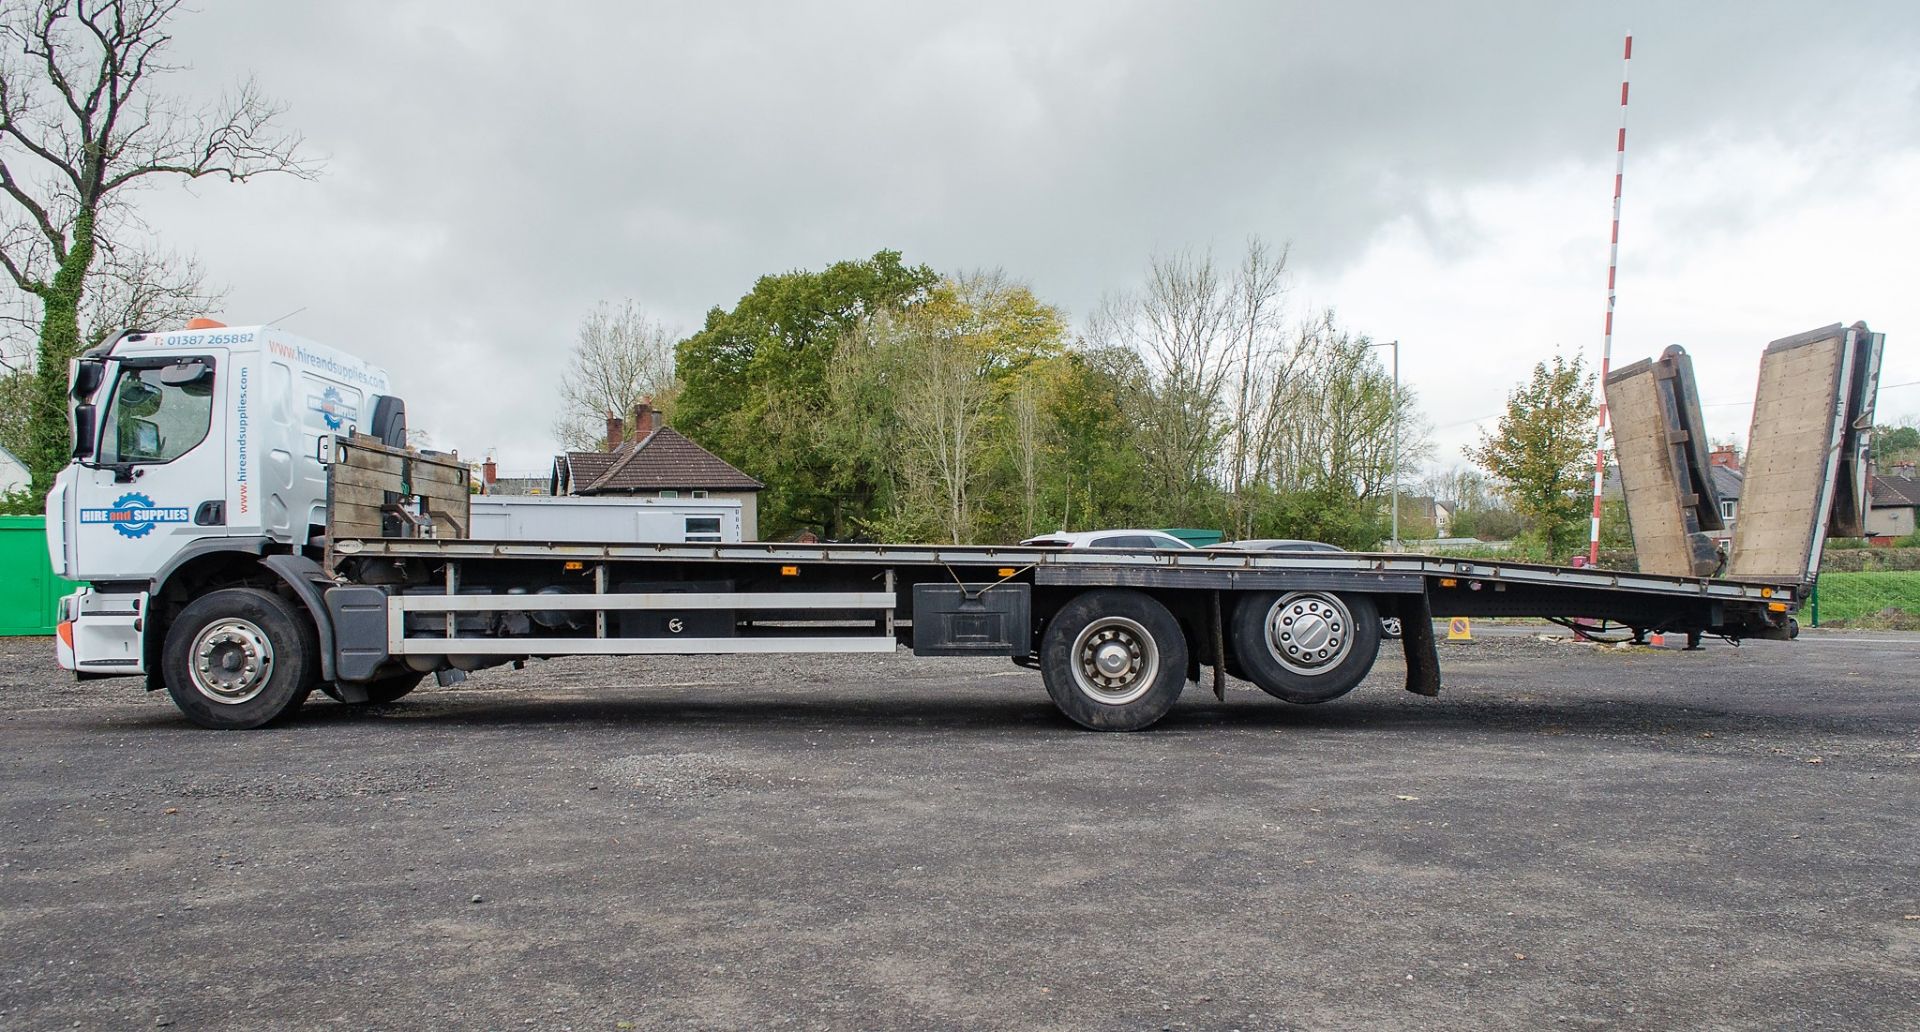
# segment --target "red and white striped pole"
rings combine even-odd
[[[1616,148],[1616,168],[1613,185],[1610,256],[1607,274],[1606,307],[1599,383],[1600,390],[1592,512],[1588,563],[1597,566],[1602,512],[1608,426],[1608,410],[1605,392],[1605,382],[1609,372],[1615,305],[1620,229],[1620,219],[1626,140],[1626,124],[1632,39],[1630,32],[1625,36],[1620,104],[1620,120]]]

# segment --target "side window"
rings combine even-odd
[[[1131,538],[1124,536],[1110,536],[1095,539],[1090,542],[1089,547],[1106,548],[1115,548],[1130,547]]]
[[[722,539],[719,516],[690,516],[685,519],[685,541],[700,543],[720,543]]]
[[[1148,539],[1150,547],[1161,549],[1176,549],[1185,550],[1187,546],[1184,542],[1167,535],[1153,535]]]
[[[210,363],[202,359],[189,359],[163,366],[123,369],[115,385],[106,415],[97,455],[99,464],[171,462],[203,442],[209,431],[212,417],[214,372]]]

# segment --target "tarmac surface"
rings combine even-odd
[[[317,696],[286,726],[239,734],[197,730],[131,679],[77,683],[55,668],[46,639],[0,639],[0,1028],[921,1029],[1916,1028],[1920,1002],[1920,635],[1805,633],[1800,641],[1653,653],[1550,643],[1527,631],[1478,629],[1478,641],[1443,645],[1441,698],[1408,696],[1394,649],[1353,696],[1321,707],[1291,707],[1237,683],[1224,704],[1196,685],[1158,728],[1138,735],[1081,732],[1053,711],[1034,673],[997,661],[868,656],[554,661],[358,711]]]

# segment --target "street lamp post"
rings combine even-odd
[[[1391,537],[1392,547],[1395,552],[1401,551],[1399,523],[1400,475],[1400,391],[1399,358],[1400,342],[1395,340],[1371,345],[1371,347],[1390,347],[1392,351],[1392,367],[1393,390],[1391,400],[1392,440]]]

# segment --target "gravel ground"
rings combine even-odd
[[[1292,708],[1238,684],[1223,703],[1196,687],[1156,730],[1135,736],[1082,733],[1053,712],[1034,674],[1002,662],[875,657],[568,660],[492,672],[385,707],[355,710],[317,697],[286,727],[227,735],[195,729],[131,680],[76,683],[54,668],[45,639],[0,642],[0,1028],[1033,1028],[1037,1029],[1914,1028],[1920,1009],[1920,634],[1825,635],[1697,652],[1594,650],[1507,628],[1442,650],[1448,686],[1437,701],[1399,692],[1396,653],[1345,701]]]

